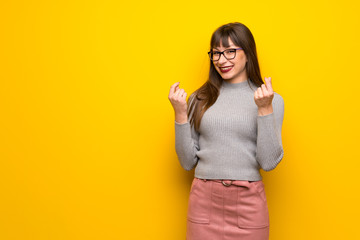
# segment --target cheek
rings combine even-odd
[[[246,58],[247,57],[243,56],[240,61],[241,61],[242,64],[245,64],[246,62]]]
[[[239,58],[238,57],[238,62],[242,64],[247,62],[246,61],[246,59],[247,61],[246,56],[245,54],[242,54],[238,56]]]

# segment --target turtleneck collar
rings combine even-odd
[[[236,83],[230,83],[225,80],[223,80],[222,85],[223,88],[228,89],[236,89],[245,88],[249,88],[249,83],[247,82],[251,80],[250,79],[249,77],[248,80],[242,82]],[[250,83],[251,85],[251,82]]]

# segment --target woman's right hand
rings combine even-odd
[[[168,97],[174,109],[175,113],[175,121],[179,123],[186,123],[188,119],[187,118],[187,105],[186,98],[187,94],[184,90],[179,88],[179,83],[181,82],[177,82],[172,85],[170,89],[169,95]]]

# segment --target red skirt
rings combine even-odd
[[[266,197],[263,183],[261,180],[252,182],[241,180],[232,181],[228,180],[204,180],[195,177],[192,183],[190,192],[187,217],[187,223],[186,240],[269,240],[269,215]]]

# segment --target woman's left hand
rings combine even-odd
[[[272,104],[272,100],[274,96],[274,93],[272,87],[271,81],[271,77],[267,78],[265,76],[265,81],[266,85],[264,84],[263,84],[255,91],[254,96],[254,100],[256,104],[258,107],[258,111],[259,115],[265,115],[269,114],[273,112]]]

